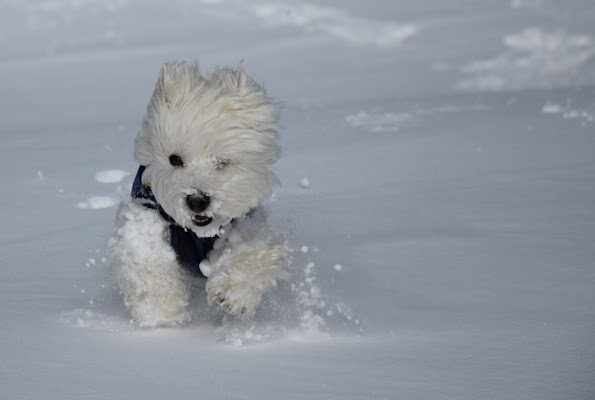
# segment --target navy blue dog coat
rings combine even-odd
[[[131,196],[140,204],[148,208],[157,210],[162,218],[169,223],[170,237],[170,244],[177,255],[177,259],[181,266],[193,274],[201,277],[205,277],[200,270],[199,266],[200,262],[206,258],[208,254],[212,249],[217,236],[208,238],[199,238],[193,231],[186,229],[175,222],[173,218],[166,213],[156,200],[149,185],[142,184],[142,175],[146,167],[140,166],[137,173],[132,187]]]

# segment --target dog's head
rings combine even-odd
[[[146,167],[142,183],[149,184],[157,201],[178,224],[191,230],[201,237],[216,236],[220,227],[233,219],[244,215],[271,195],[272,186],[279,182],[269,167],[279,156],[277,125],[279,113],[278,105],[267,97],[264,88],[245,75],[241,63],[236,70],[227,68],[219,69],[206,78],[201,75],[197,64],[177,63],[165,63],[162,68],[139,133],[135,141],[134,156],[138,162]]]

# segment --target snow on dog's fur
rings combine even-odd
[[[142,183],[149,186],[158,204],[178,225],[202,238],[217,237],[206,259],[201,262],[200,269],[207,278],[206,288],[209,304],[216,303],[232,314],[249,316],[253,314],[265,291],[287,276],[287,248],[274,242],[259,207],[271,194],[272,188],[279,181],[269,167],[279,156],[277,125],[279,108],[265,93],[264,89],[245,74],[241,65],[235,70],[227,68],[216,70],[209,78],[202,77],[196,64],[166,63],[162,68],[134,147],[135,159],[146,168],[142,174]],[[175,325],[187,321],[191,278],[179,263],[175,252],[169,243],[169,224],[156,209],[148,208],[133,198],[120,206],[109,247],[111,262],[126,304],[136,322],[142,326],[160,326]]]

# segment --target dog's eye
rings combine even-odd
[[[172,166],[181,167],[185,166],[184,165],[184,162],[180,156],[176,154],[172,154],[171,156],[170,154],[169,160]]]
[[[217,170],[221,170],[227,166],[230,162],[230,160],[226,159],[216,159],[215,162],[215,169]]]

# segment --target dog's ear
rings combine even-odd
[[[244,88],[247,86],[248,80],[243,68],[243,60],[241,60],[236,70],[235,82],[237,88]]]
[[[221,68],[216,70],[211,77],[211,81],[223,87],[234,90],[237,89],[242,89],[255,86],[252,81],[245,73],[243,67],[243,59],[238,65],[238,66],[235,70],[230,68]]]
[[[171,76],[171,72],[176,68],[170,63],[165,63],[161,68],[155,90],[155,94],[159,95],[159,96],[165,103],[169,104],[175,92],[175,83]]]
[[[189,64],[185,62],[166,62],[161,68],[155,90],[155,94],[159,97],[167,104],[171,104],[176,97],[182,97],[183,94],[196,87],[200,84],[202,78],[200,74],[198,64]]]

